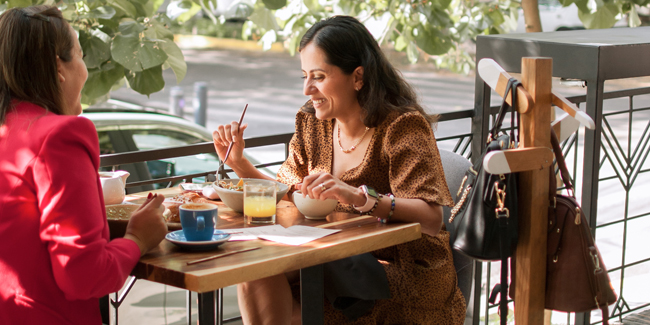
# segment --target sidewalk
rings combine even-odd
[[[181,289],[144,280],[138,280],[127,296],[119,309],[118,321],[118,325],[187,325],[186,298],[187,291]],[[240,316],[236,298],[236,286],[224,288],[224,310],[223,308],[224,319]],[[195,292],[192,296],[192,323],[196,323],[198,310],[197,305],[197,296]],[[227,324],[243,324],[241,319]],[[111,324],[115,324],[114,315],[111,313]],[[113,294],[110,299],[114,299]]]

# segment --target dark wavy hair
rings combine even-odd
[[[312,43],[324,52],[327,63],[338,67],[347,75],[352,74],[357,67],[363,67],[363,86],[358,93],[357,98],[365,114],[363,122],[367,127],[376,127],[393,111],[405,112],[418,111],[432,124],[437,120],[437,116],[427,114],[419,103],[416,93],[397,70],[388,61],[378,44],[364,25],[355,18],[348,16],[334,16],[314,24],[305,34],[301,40],[299,47],[299,52]],[[314,113],[314,109],[310,105],[304,109],[310,113]]]
[[[11,103],[12,99],[30,102],[40,106],[56,114],[63,114],[63,98],[57,70],[57,55],[63,62],[71,62],[73,45],[71,31],[68,23],[64,20],[60,11],[55,6],[40,5],[24,8],[13,8],[6,11],[0,16],[0,125],[4,123],[7,113],[12,107]]]

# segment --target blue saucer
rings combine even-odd
[[[166,239],[176,245],[182,248],[190,250],[208,250],[215,249],[222,244],[230,239],[231,235],[218,230],[214,230],[213,236],[211,240],[203,241],[188,241],[184,235],[182,230],[178,230],[168,233],[165,237]]]

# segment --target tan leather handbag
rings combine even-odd
[[[570,196],[556,194],[556,183],[552,172],[550,191],[551,199],[555,201],[555,205],[549,209],[549,230],[547,238],[547,273],[545,301],[545,308],[555,310],[569,312],[584,312],[596,309],[601,309],[603,318],[603,324],[608,324],[608,305],[615,303],[617,298],[612,286],[601,255],[596,246],[586,218],[573,193],[573,188],[556,134],[552,132],[551,140],[561,177]]]
[[[556,134],[551,128],[551,141],[562,180],[569,195],[557,194],[557,189],[554,169],[550,169],[549,192],[550,200],[548,218],[547,252],[546,275],[545,308],[565,312],[586,312],[597,309],[602,311],[603,324],[608,325],[608,306],[616,302],[617,297],[613,289],[601,255],[596,246],[585,216],[574,195],[573,187]],[[510,289],[510,297],[514,298],[515,268],[516,261],[512,258],[512,283]]]

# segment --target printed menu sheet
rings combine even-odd
[[[266,226],[245,228],[227,229],[218,229],[221,231],[232,234],[230,241],[236,241],[262,239],[276,242],[284,244],[297,246],[335,233],[340,231],[340,229],[325,229],[306,226],[296,225],[286,228],[280,225],[273,225],[271,226]]]

